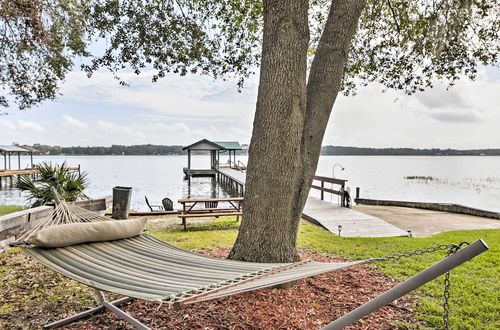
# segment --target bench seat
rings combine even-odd
[[[193,213],[182,213],[177,216],[182,219],[182,223],[184,227],[184,230],[187,231],[187,225],[186,218],[199,217],[209,217],[230,216],[236,216],[237,218],[237,223],[239,220],[239,216],[243,216],[241,211],[234,212],[236,211],[230,211],[226,212],[222,212],[216,213],[212,212],[204,213],[197,212]]]
[[[242,215],[242,212],[231,212],[227,211],[229,212],[212,213],[214,212],[204,213],[197,213],[180,214],[177,216],[181,218],[196,217],[210,217],[229,216],[237,216]]]

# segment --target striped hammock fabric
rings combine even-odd
[[[100,290],[116,293],[135,298],[152,301],[160,301],[172,304],[186,304],[213,299],[275,285],[363,263],[366,261],[324,263],[311,261],[283,264],[249,263],[210,257],[197,254],[177,248],[148,234],[144,234],[136,237],[107,242],[88,243],[53,249],[24,248],[25,252],[41,263],[58,272],[81,283]]]

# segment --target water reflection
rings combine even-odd
[[[185,181],[183,192],[183,198],[187,198],[191,199],[198,198],[208,198],[206,197],[214,198],[239,197],[240,195],[237,191],[229,187],[219,183],[215,177],[195,177]]]

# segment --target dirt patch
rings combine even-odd
[[[275,289],[263,289],[216,300],[200,303],[179,308],[170,308],[165,305],[137,300],[122,306],[125,311],[150,327],[161,329],[315,329],[319,328],[397,284],[395,280],[383,274],[375,268],[364,266],[356,266],[350,268],[302,280],[291,288],[283,290]],[[411,297],[407,296],[381,309],[353,325],[349,329],[393,329],[404,328],[416,322],[412,316],[410,308],[413,304]],[[71,326],[67,329],[101,329],[105,328],[122,329],[132,329],[132,327],[110,312],[106,312]],[[302,259],[311,259],[325,262],[346,261],[342,258],[301,250]],[[229,249],[219,249],[203,252],[212,256],[224,257],[229,253]]]

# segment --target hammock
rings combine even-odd
[[[106,301],[101,290],[144,300],[160,302],[175,305],[183,305],[227,296],[284,283],[372,261],[368,260],[345,262],[324,263],[307,260],[295,263],[255,263],[235,261],[200,255],[177,248],[148,234],[144,234],[130,238],[112,241],[79,244],[60,248],[44,249],[28,246],[30,237],[43,228],[64,223],[98,221],[109,220],[83,208],[57,200],[57,205],[52,214],[20,238],[25,252],[36,260],[57,272],[95,289],[101,302],[101,306],[60,321],[49,324],[45,327],[57,327],[85,317],[104,308],[108,308],[139,329],[149,329],[141,323],[115,306],[131,298],[123,298],[113,302]]]

